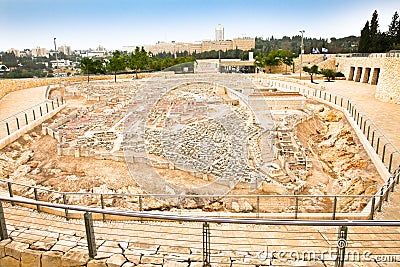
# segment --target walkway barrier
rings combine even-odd
[[[36,258],[42,261],[42,266],[47,266],[43,262],[51,252],[61,257],[64,265],[72,257],[75,265],[84,266],[89,262],[94,262],[99,259],[118,259],[118,254],[123,259],[121,264],[128,262],[136,264],[146,264],[164,266],[333,266],[355,266],[350,263],[362,264],[356,266],[380,266],[385,263],[390,264],[384,266],[399,266],[400,254],[400,221],[321,221],[245,219],[216,218],[170,215],[156,213],[124,211],[84,207],[17,199],[8,197],[0,197],[0,228],[1,240],[13,240],[6,246],[5,255],[14,255],[11,248],[18,248],[21,256],[33,250],[40,249],[37,253],[42,255]],[[56,217],[41,214],[22,207],[22,205],[38,206],[57,209],[66,209],[83,215],[83,219],[70,221],[62,220]],[[92,218],[103,215],[109,217],[113,216],[135,218],[139,220],[96,222]],[[18,205],[12,206],[11,201]]]
[[[65,103],[64,99],[61,97],[53,99],[44,101],[36,105],[19,112],[0,121],[0,140],[9,136],[23,127],[29,124],[34,121],[38,120],[42,117],[51,112]]]
[[[56,204],[73,205],[81,205],[103,209],[112,208],[118,208],[131,211],[162,211],[173,214],[190,214],[209,217],[254,218],[299,219],[337,220],[342,219],[374,219],[376,211],[380,211],[384,201],[388,200],[389,191],[394,188],[394,184],[399,182],[400,175],[398,173],[387,186],[388,190],[383,190],[374,195],[174,195],[152,194],[129,194],[107,193],[75,192],[61,192],[5,180],[0,180],[0,188],[13,199],[21,199],[21,197],[37,201],[43,201]],[[67,209],[63,211],[46,210],[39,205],[32,208],[45,212],[63,216],[67,219],[73,219],[80,218],[79,215],[73,214]],[[106,221],[106,216],[97,219]]]

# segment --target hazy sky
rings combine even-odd
[[[400,12],[400,0],[246,0],[81,0],[0,0],[0,51],[4,51],[12,47],[18,49],[44,47],[49,49],[53,47],[53,38],[57,37],[57,45],[70,45],[72,49],[96,48],[99,44],[109,49],[119,49],[127,45],[153,44],[159,41],[173,41],[193,42],[208,39],[214,39],[214,29],[219,23],[224,26],[226,39],[245,36],[254,37],[278,37],[298,35],[300,30],[305,30],[305,36],[319,38],[342,37],[359,34],[366,21],[370,20],[374,9],[378,10],[380,30],[385,32],[395,11]]]

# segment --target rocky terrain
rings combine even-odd
[[[307,108],[314,112],[315,116],[311,119],[299,125],[297,129],[297,135],[305,147],[309,149],[314,156],[312,174],[308,179],[308,184],[303,194],[318,195],[372,195],[376,193],[377,189],[383,182],[374,165],[363,148],[354,131],[344,117],[342,113],[327,106],[316,103],[310,103]],[[344,211],[355,210],[360,210],[366,205],[366,201],[356,201],[350,198],[345,198],[340,204],[340,209]]]

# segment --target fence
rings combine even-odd
[[[104,209],[115,207],[125,210],[134,211],[151,211],[156,210],[169,212],[173,214],[189,214],[202,216],[227,217],[260,218],[303,219],[325,219],[329,220],[344,219],[374,219],[376,211],[380,211],[384,201],[388,201],[389,193],[393,191],[395,184],[399,184],[400,174],[398,170],[388,181],[376,195],[270,195],[173,195],[151,194],[130,194],[78,192],[61,192],[0,179],[0,188],[4,189],[11,198],[21,196],[38,201],[44,201],[56,204],[73,205],[82,205]],[[67,208],[63,211],[45,210],[39,205],[34,207],[38,212],[43,211],[63,216],[67,219],[77,219],[80,215],[72,214]],[[349,210],[350,206],[356,206],[359,210]],[[105,214],[100,220],[106,221]]]
[[[400,221],[314,221],[213,218],[159,214],[144,212],[128,212],[24,200],[7,197],[0,197],[0,232],[2,240],[12,239],[11,244],[6,245],[5,254],[15,256],[11,249],[13,241],[17,243],[22,258],[24,253],[23,248],[29,247],[26,253],[36,249],[41,256],[36,258],[44,267],[51,266],[45,263],[50,253],[54,257],[58,254],[64,265],[85,266],[88,262],[102,259],[108,263],[122,258],[118,266],[126,263],[171,266],[259,266],[263,265],[284,266],[353,266],[346,263],[358,263],[362,266],[383,266],[378,264],[387,263],[391,266],[397,266],[400,259]],[[38,206],[57,209],[66,209],[83,214],[83,220],[66,221],[58,218],[34,212],[20,205]],[[106,223],[93,221],[94,216],[117,216],[137,219],[123,222],[107,221]],[[19,205],[12,206],[11,202]]]
[[[40,103],[34,106],[28,108],[15,114],[0,121],[0,139],[4,138],[19,130],[30,123],[37,120],[64,104],[64,99],[62,97],[51,100],[47,100]]]

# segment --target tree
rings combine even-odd
[[[287,71],[287,67],[293,65],[293,61],[295,56],[296,55],[289,50],[281,50],[280,49],[279,54],[281,58],[282,63],[286,65],[286,73],[288,73]]]
[[[392,20],[389,26],[389,30],[388,30],[387,34],[390,39],[391,44],[394,45],[400,43],[400,19],[397,11],[393,14]]]
[[[135,47],[135,52],[130,54],[128,60],[128,65],[131,69],[135,71],[136,75],[136,78],[138,78],[138,71],[141,71],[146,69],[149,65],[149,58],[146,51],[145,51],[143,47],[140,49],[139,47]]]
[[[117,50],[113,52],[113,56],[109,61],[106,68],[110,71],[114,73],[114,80],[116,83],[116,80],[117,72],[125,70],[126,67],[124,55],[119,51]]]
[[[371,22],[370,25],[370,29],[369,33],[370,37],[370,41],[371,43],[369,48],[369,52],[380,52],[379,34],[378,31],[379,26],[378,19],[378,15],[377,10],[375,10],[372,16]]]
[[[331,80],[335,79],[336,75],[336,72],[334,70],[330,69],[323,69],[321,72],[324,76],[325,77],[328,79],[328,82],[332,81],[330,80],[333,79]]]
[[[317,65],[313,65],[311,68],[307,66],[305,66],[303,67],[303,71],[307,72],[308,74],[309,72],[311,83],[314,83],[313,79],[313,75],[316,74],[321,73],[318,71],[318,67]]]
[[[369,51],[371,41],[370,38],[370,32],[369,21],[367,21],[363,29],[362,29],[358,47],[358,52],[363,53],[365,53]]]
[[[89,84],[90,78],[89,80],[89,75],[92,71],[93,72],[95,65],[94,67],[94,63],[93,59],[88,57],[83,57],[81,61],[81,65],[80,67],[83,72],[86,72],[88,81]]]

